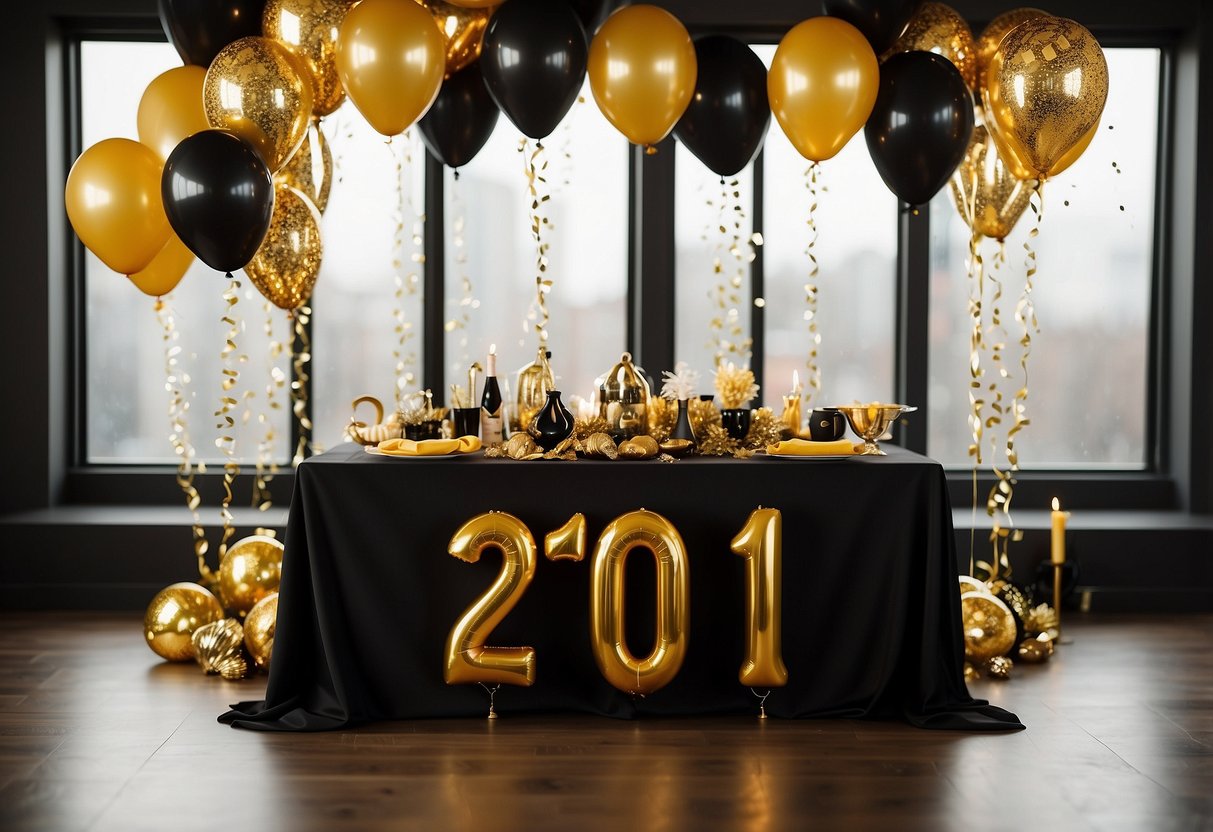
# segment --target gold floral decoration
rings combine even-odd
[[[762,448],[780,442],[783,426],[783,422],[775,414],[771,408],[762,407],[755,410],[752,415],[750,427],[743,443],[746,448],[752,450]]]
[[[582,420],[576,420],[574,428],[573,436],[580,441],[584,442],[595,434],[602,433],[608,433],[610,429],[608,422],[603,418],[595,416],[591,418]]]
[[[707,427],[713,425],[722,426],[722,417],[720,411],[713,402],[696,399],[689,402],[688,415],[697,442],[701,442],[706,433]]]
[[[677,403],[662,397],[653,397],[650,401],[648,413],[648,433],[660,443],[668,439],[674,428],[678,414]]]
[[[744,408],[758,395],[759,387],[755,381],[754,373],[749,368],[738,368],[731,361],[715,369],[715,388],[722,407],[728,409]]]

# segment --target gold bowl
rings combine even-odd
[[[853,432],[864,441],[864,448],[857,453],[865,455],[885,455],[878,445],[878,439],[884,435],[901,414],[916,411],[916,407],[897,404],[870,403],[838,406],[837,410],[844,414]]]

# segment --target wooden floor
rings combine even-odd
[[[896,724],[841,721],[760,721],[742,717],[632,722],[562,716],[397,723],[323,735],[270,735],[233,730],[214,721],[227,703],[261,696],[265,678],[235,684],[204,677],[194,666],[161,664],[142,643],[139,617],[129,615],[0,614],[0,830],[178,830],[497,829],[542,830],[788,829],[977,830],[1213,830],[1213,616],[1091,619],[1068,628],[1074,640],[1049,666],[1017,668],[1012,682],[976,682],[973,691],[1019,713],[1029,729],[1014,734],[986,735],[927,732]]]

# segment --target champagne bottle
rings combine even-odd
[[[485,445],[502,443],[503,439],[503,401],[496,376],[496,356],[494,352],[490,352],[487,357],[486,364],[486,377],[481,404],[481,439]]]

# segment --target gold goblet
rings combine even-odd
[[[870,403],[865,405],[847,405],[836,407],[846,417],[854,433],[864,440],[864,448],[857,453],[865,455],[886,455],[880,448],[877,440],[885,434],[901,414],[916,411],[916,407],[897,404]]]

